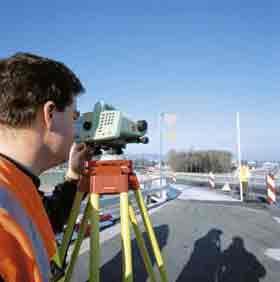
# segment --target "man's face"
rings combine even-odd
[[[51,129],[49,143],[49,148],[53,157],[54,163],[58,164],[68,160],[70,150],[71,146],[74,141],[74,123],[78,116],[76,104],[75,100],[70,106],[66,107],[64,112],[54,111]]]

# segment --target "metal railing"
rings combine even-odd
[[[153,197],[158,197],[160,200],[160,194],[161,192],[169,189],[168,178],[169,177],[164,177],[162,180],[163,185],[160,188],[160,177],[155,177],[151,176],[153,177],[148,177],[145,179],[140,180],[141,191],[144,198],[148,207],[152,207],[152,204],[148,203],[148,197],[155,196]],[[104,213],[108,212],[112,214],[115,218],[119,218],[119,210],[120,206],[119,201],[119,197],[117,196],[106,196],[106,195],[101,198],[100,203],[101,208]],[[130,191],[129,194],[129,198],[131,202],[133,207],[138,211],[138,207],[135,202],[134,195],[132,191]]]
[[[152,196],[159,199],[160,203],[161,192],[169,190],[169,177],[163,177],[162,181],[163,185],[160,188],[160,177],[151,175],[143,175],[138,177],[140,182],[141,190],[143,197],[148,208],[157,204],[152,204],[148,202],[148,198]],[[100,197],[100,208],[103,213],[108,213],[112,215],[114,219],[118,219],[120,212],[120,199],[118,195],[105,195]],[[136,203],[133,191],[129,191],[129,198],[134,208],[138,213],[138,207]],[[80,211],[80,215],[82,215],[85,209],[87,201],[87,198],[82,201]],[[51,194],[54,186],[50,187],[41,188],[39,189]]]
[[[186,184],[204,186],[208,186],[209,174],[201,173],[176,173],[176,182],[180,184]],[[260,193],[262,194],[266,192],[266,179],[265,174],[261,175],[255,175],[253,173],[249,179],[249,186],[250,192]],[[215,174],[215,183],[217,188],[221,187],[227,183],[233,187],[239,187],[239,179],[237,175],[229,174]],[[279,175],[276,175],[275,180],[277,188],[277,192],[280,193],[280,179]]]

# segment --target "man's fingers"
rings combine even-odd
[[[92,149],[88,147],[85,153],[85,158],[87,161],[92,159],[92,158],[94,155],[94,150],[92,150]]]
[[[91,160],[94,155],[94,153],[89,147],[85,146],[84,148],[80,148],[82,149],[76,153],[78,154],[75,155],[79,156],[80,159],[83,159],[87,161]]]
[[[87,147],[85,143],[79,143],[78,145],[77,143],[76,150],[78,151],[82,151],[86,150]]]
[[[91,160],[94,155],[95,151],[92,147],[88,146],[84,143],[78,143],[80,144],[74,143],[71,148],[71,153],[72,157],[79,159],[81,160],[79,161],[87,161]]]
[[[71,151],[76,152],[80,152],[86,150],[86,146],[87,147],[85,143],[78,143],[80,144],[74,143],[72,146]]]

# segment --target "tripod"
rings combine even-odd
[[[91,223],[90,238],[89,280],[89,282],[99,282],[100,278],[99,267],[100,267],[99,222],[99,199],[101,195],[119,195],[120,199],[120,215],[121,229],[123,273],[123,282],[133,282],[133,277],[132,256],[130,230],[130,222],[133,228],[138,246],[147,272],[152,282],[157,281],[149,255],[140,229],[139,228],[134,210],[129,200],[128,193],[131,189],[134,193],[152,249],[160,274],[160,281],[164,282],[168,281],[167,274],[158,243],[155,234],[140,188],[138,180],[133,170],[132,160],[116,160],[106,160],[90,161],[86,163],[83,175],[79,184],[79,188],[77,192],[67,226],[59,252],[61,261],[65,264],[66,260],[67,250],[71,240],[75,223],[79,213],[81,202],[85,194],[88,193],[88,201],[83,216],[78,235],[70,261],[66,269],[65,282],[70,281],[73,271],[85,233],[88,221]],[[112,158],[117,157],[112,154]]]

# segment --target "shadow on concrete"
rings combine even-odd
[[[195,281],[196,282],[216,282],[217,272],[219,261],[221,254],[221,241],[220,237],[223,232],[218,229],[211,229],[206,235],[196,241],[194,245],[193,253],[192,253],[189,261],[180,275],[177,280],[177,282]]]
[[[243,239],[240,237],[234,237],[230,246],[222,253],[220,262],[218,275],[219,281],[229,282],[233,281],[238,282],[244,281],[249,282],[257,282],[266,275],[266,271],[264,267],[258,260],[255,255],[246,250]]]
[[[206,235],[195,242],[194,249],[189,261],[176,281],[181,282],[193,281],[198,282],[257,282],[266,275],[266,271],[264,267],[257,259],[254,255],[246,250],[243,239],[239,237],[234,237],[230,246],[225,251],[221,252],[221,236],[223,232],[218,229],[211,229]]]
[[[122,252],[120,251],[114,258],[104,265],[102,267],[100,271],[100,281],[111,282],[122,281]],[[148,278],[148,276],[136,241],[135,238],[132,242],[133,269],[134,277],[134,282],[145,282]],[[168,225],[161,225],[154,228],[155,233],[161,250],[166,246],[169,234],[169,229]],[[152,261],[152,264],[155,265],[155,261],[147,236],[146,231],[143,236]]]

